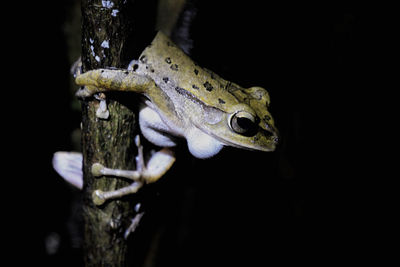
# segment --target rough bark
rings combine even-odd
[[[82,102],[82,146],[84,158],[83,170],[84,174],[84,219],[85,223],[84,232],[84,260],[86,266],[127,266],[128,244],[124,237],[124,231],[129,227],[130,221],[133,217],[134,201],[123,199],[108,201],[101,206],[94,205],[92,201],[92,192],[97,189],[108,191],[128,185],[130,183],[121,179],[106,177],[97,178],[92,176],[90,169],[93,163],[99,162],[111,168],[134,169],[134,158],[136,151],[134,141],[136,116],[132,110],[119,102],[120,95],[107,95],[107,104],[110,115],[108,119],[104,120],[96,117],[96,111],[99,105],[99,101],[95,99],[88,99]],[[131,33],[131,18],[128,14],[126,0],[103,1],[99,0],[82,0],[82,55],[83,71],[103,67],[119,67],[126,66],[127,59],[124,55],[127,41]]]

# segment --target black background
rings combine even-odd
[[[255,1],[199,1],[197,15],[192,25],[193,59],[227,79],[247,87],[257,85],[267,88],[271,97],[271,110],[282,138],[278,151],[271,153],[251,152],[227,148],[214,158],[205,161],[193,159],[183,146],[178,153],[177,163],[168,175],[150,189],[154,191],[151,208],[136,237],[144,246],[135,245],[137,258],[142,258],[151,241],[152,230],[160,234],[157,266],[203,266],[241,263],[247,266],[269,264],[276,260],[286,264],[296,262],[324,264],[343,261],[347,256],[352,261],[377,259],[376,250],[368,251],[376,245],[374,238],[380,235],[373,223],[377,216],[375,200],[380,193],[379,189],[370,185],[372,176],[377,179],[382,177],[373,173],[375,162],[364,160],[381,154],[371,151],[381,143],[382,136],[377,130],[379,123],[373,109],[378,107],[369,97],[378,95],[376,86],[377,74],[370,69],[382,51],[375,45],[381,36],[381,13],[375,6],[350,2],[327,1],[323,3],[282,3]],[[12,139],[7,137],[4,146],[11,145],[11,152],[6,152],[7,164],[13,171],[2,176],[13,184],[3,189],[7,192],[3,220],[11,224],[3,229],[9,253],[17,265],[23,261],[52,266],[81,266],[81,249],[71,243],[71,220],[80,210],[72,204],[79,198],[79,193],[67,185],[51,168],[51,157],[56,150],[71,150],[70,132],[79,126],[80,114],[71,110],[70,79],[64,25],[73,0],[25,5],[15,8],[16,12],[3,23],[5,42],[11,44],[10,55],[3,55],[11,83],[3,87],[13,94],[2,99],[7,103],[6,114],[15,114],[10,121],[4,119],[2,130],[11,133]],[[62,239],[56,254],[46,253],[45,240],[55,233]],[[143,21],[150,19],[142,12]]]

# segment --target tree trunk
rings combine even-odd
[[[96,117],[96,111],[99,106],[99,101],[95,99],[88,99],[82,102],[82,145],[84,160],[83,166],[84,178],[84,207],[83,212],[85,226],[84,231],[84,260],[86,266],[127,266],[128,245],[124,237],[124,232],[129,226],[134,214],[134,208],[135,202],[128,198],[109,201],[100,206],[93,205],[92,192],[97,189],[108,191],[127,186],[129,182],[111,177],[103,177],[99,178],[93,177],[90,170],[93,163],[99,162],[110,168],[134,169],[134,158],[136,149],[134,139],[136,132],[136,117],[133,111],[118,101],[121,97],[117,94],[107,95],[107,104],[110,116],[107,120]],[[127,13],[128,5],[125,0],[102,1],[98,0],[82,0],[82,55],[83,71],[103,67],[126,67],[128,59],[123,57],[126,53],[126,42],[131,34],[132,16]]]

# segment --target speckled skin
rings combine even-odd
[[[159,116],[159,121],[151,122],[153,116],[147,116],[148,119],[143,119],[143,132],[149,129],[156,133],[159,126],[163,139],[166,133],[172,136],[182,137],[187,140],[190,151],[197,157],[204,158],[215,155],[225,145],[248,149],[267,151],[273,151],[278,141],[277,132],[271,115],[268,110],[270,99],[267,91],[260,87],[243,88],[236,84],[225,80],[214,73],[197,65],[166,36],[159,32],[153,41],[143,52],[130,71],[118,69],[100,69],[87,72],[78,76],[76,80],[77,84],[87,86],[77,93],[81,96],[89,96],[97,92],[103,92],[113,90],[137,92],[144,95],[146,107]],[[252,131],[237,131],[238,123],[235,128],[232,124],[234,120],[238,116],[246,118],[253,124]],[[157,145],[166,146],[172,145],[160,139],[161,135],[144,133],[145,137]]]

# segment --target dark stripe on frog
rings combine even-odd
[[[176,92],[181,95],[193,102],[206,108],[213,108],[222,111],[224,110],[218,109],[220,108],[210,106],[205,104],[205,103],[201,101],[194,95],[190,92],[186,90],[183,88],[179,87],[175,87]]]
[[[204,103],[200,101],[197,97],[183,88],[179,87],[175,87],[176,92],[181,95],[185,97],[195,103],[199,104],[204,105]]]
[[[228,81],[224,89],[230,93],[232,94],[232,92],[241,89],[234,86],[233,85],[232,83]]]
[[[238,102],[242,102],[242,100],[237,97],[234,93],[236,91],[241,89],[235,86],[230,82],[228,81],[224,89],[227,92],[235,98]]]

